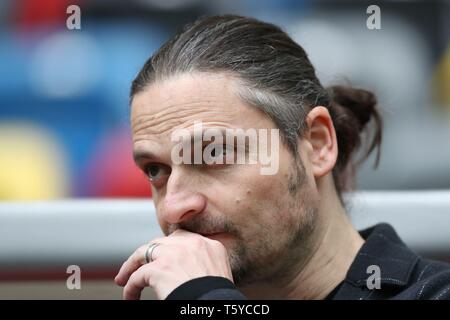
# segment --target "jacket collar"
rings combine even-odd
[[[368,271],[368,267],[372,265],[378,266],[380,271],[380,280],[381,286],[385,285],[402,286],[407,285],[415,266],[419,259],[418,255],[412,251],[405,245],[391,226],[384,223],[382,223],[360,232],[361,236],[366,240],[356,257],[347,274],[345,281],[357,287],[366,287],[368,278],[374,273]]]

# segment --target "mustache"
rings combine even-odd
[[[201,234],[227,233],[239,236],[240,232],[230,221],[222,217],[221,218],[208,216],[202,214],[201,216],[196,216],[188,220],[175,224],[169,225],[168,230],[169,235],[173,232],[178,229],[182,229],[191,232]]]

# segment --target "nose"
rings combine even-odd
[[[166,193],[159,211],[160,211],[161,217],[167,224],[177,224],[190,219],[203,211],[206,205],[206,199],[204,195],[192,190],[192,186],[186,183],[181,183],[180,180],[185,181],[193,180],[174,176],[173,170],[167,185]]]

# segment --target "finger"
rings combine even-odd
[[[131,275],[123,290],[123,300],[139,300],[141,295],[142,290],[146,287],[150,286],[150,280],[151,276],[152,268],[151,264],[147,264],[142,266]]]
[[[140,247],[124,262],[115,278],[116,285],[125,286],[127,282],[132,273],[136,271],[138,268],[147,263],[145,260],[145,255],[150,244],[147,244]],[[157,248],[154,248],[152,254],[153,259],[156,259],[156,254]],[[162,243],[161,238],[152,243]]]
[[[137,258],[141,253],[142,257],[144,253],[148,246],[149,245],[143,245],[133,252],[130,256],[122,265],[119,271],[114,280],[115,280],[116,284],[123,286],[127,283],[128,279],[134,271],[138,269],[143,263],[142,259]]]

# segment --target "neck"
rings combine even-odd
[[[253,283],[240,289],[249,299],[324,299],[339,283],[343,281],[351,265],[364,241],[352,225],[344,208],[335,193],[331,192],[336,197],[330,201],[320,201],[318,220],[318,227],[310,257],[296,266],[289,274],[285,274],[274,281]]]

